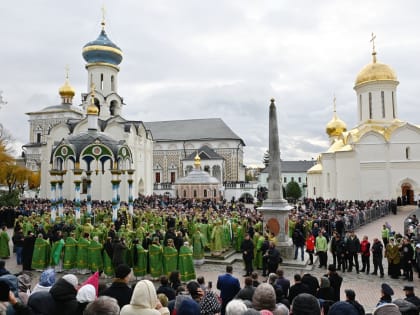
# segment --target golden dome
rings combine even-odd
[[[194,159],[194,165],[196,168],[200,168],[201,164],[201,159],[198,154],[199,153],[197,153]]]
[[[355,87],[364,83],[376,81],[397,81],[397,76],[394,70],[389,66],[385,64],[376,61],[376,52],[372,53],[373,58],[372,63],[368,64],[360,71],[356,78],[355,83]]]
[[[89,106],[88,104],[87,111],[88,116],[89,114],[94,115],[98,115],[99,111],[99,109],[94,104],[90,104]]]
[[[69,83],[67,78],[63,86],[59,88],[59,93],[61,97],[74,97],[75,93],[75,90]]]
[[[347,131],[347,127],[345,123],[340,119],[338,118],[336,114],[334,114],[334,115],[330,122],[329,121],[326,127],[326,132],[330,137],[333,136],[340,136],[343,132]]]

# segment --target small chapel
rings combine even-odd
[[[326,127],[330,145],[327,151],[320,154],[315,165],[308,170],[308,197],[313,198],[322,197],[326,199],[335,198],[342,200],[386,200],[395,199],[399,197],[406,198],[408,203],[412,203],[420,191],[420,126],[412,123],[401,120],[398,116],[398,104],[397,89],[399,82],[396,73],[389,65],[379,62],[375,46],[375,37],[372,33],[372,51],[371,62],[364,66],[356,76],[354,87],[356,94],[355,110],[358,118],[358,124],[349,131],[344,121],[339,118],[336,109],[335,98],[333,117]]]

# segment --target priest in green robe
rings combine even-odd
[[[175,247],[173,239],[169,239],[167,240],[167,244],[168,245],[163,248],[163,275],[169,276],[171,272],[177,270],[178,258],[178,252],[176,248]]]
[[[178,262],[178,268],[181,275],[181,281],[186,282],[190,280],[196,279],[196,275],[193,260],[193,252],[191,248],[188,243],[189,242],[185,242],[183,246],[180,247]]]
[[[98,236],[94,236],[88,247],[88,269],[92,272],[100,271],[103,270],[102,248],[102,244],[98,242],[100,241]]]
[[[89,234],[84,234],[78,241],[77,246],[76,267],[79,271],[80,274],[84,274],[88,273],[88,248],[90,244],[89,238]]]
[[[147,270],[147,252],[143,247],[138,239],[134,239],[132,246],[132,251],[133,273],[135,277],[142,277],[146,275]]]
[[[193,256],[194,264],[199,265],[203,264],[204,262],[204,251],[206,244],[205,239],[199,228],[198,228],[192,236]]]
[[[152,244],[149,247],[149,261],[150,271],[152,278],[157,279],[162,275],[163,269],[163,251],[162,247],[159,242],[159,238],[154,236]]]
[[[61,237],[61,235],[60,235],[58,240],[54,242],[52,247],[51,250],[50,265],[55,268],[55,272],[62,272],[63,268],[63,265],[62,254],[65,242],[64,241]]]
[[[214,226],[212,231],[211,240],[211,245],[212,255],[216,256],[220,256],[221,253],[223,249],[223,245],[222,241],[223,235],[223,229],[220,221],[217,221]]]
[[[3,259],[9,258],[10,256],[10,249],[9,244],[10,238],[7,232],[7,227],[5,226],[3,226],[2,230],[0,233],[0,257]]]
[[[43,235],[39,234],[35,242],[34,246],[34,250],[32,258],[32,268],[36,269],[38,271],[42,271],[48,266],[50,259],[50,249],[51,251],[50,243],[46,240],[43,239]]]
[[[77,242],[74,237],[74,233],[70,233],[72,234],[66,238],[64,246],[64,253],[63,264],[64,270],[72,270],[76,268],[77,248]]]

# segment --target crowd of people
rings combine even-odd
[[[347,301],[339,301],[342,278],[336,271],[371,273],[370,256],[373,264],[372,274],[383,277],[382,254],[388,258],[388,276],[413,280],[413,269],[417,264],[417,249],[410,233],[398,234],[385,224],[380,239],[376,237],[371,245],[366,235],[359,240],[353,228],[367,222],[371,212],[376,211],[381,216],[393,210],[393,203],[384,201],[368,202],[343,202],[335,200],[306,200],[289,213],[288,232],[295,247],[295,259],[304,259],[304,252],[309,253],[310,265],[314,263],[317,255],[319,263],[318,268],[326,268],[326,275],[318,279],[309,274],[295,274],[293,286],[278,267],[282,259],[276,247],[276,237],[268,226],[264,227],[261,214],[254,208],[247,208],[244,204],[208,201],[197,201],[155,196],[136,200],[132,216],[123,206],[116,221],[112,223],[110,202],[92,202],[92,213],[88,213],[86,205],[82,206],[81,219],[77,221],[71,201],[63,201],[63,215],[52,222],[50,218],[51,201],[35,199],[23,201],[19,207],[1,210],[5,225],[0,233],[0,258],[8,258],[15,251],[17,265],[22,265],[22,271],[36,270],[43,271],[38,284],[27,299],[17,297],[18,285],[4,296],[7,307],[17,314],[53,314],[64,306],[66,314],[106,314],[96,312],[104,307],[115,312],[110,314],[236,314],[252,314],[256,312],[263,314],[288,314],[291,308],[294,314],[318,314],[300,310],[314,303],[328,315],[339,305],[352,305],[358,314],[364,314],[363,307],[355,301],[355,291],[346,291]],[[206,286],[203,277],[196,278],[195,265],[203,263],[205,255],[218,256],[228,250],[234,250],[242,253],[245,271],[244,288],[232,274],[232,267],[228,266],[224,275],[219,276],[216,287],[220,290],[220,297],[213,291],[211,283]],[[98,278],[100,274],[113,278],[111,285],[106,289]],[[83,286],[79,285],[76,274],[93,274]],[[14,231],[11,241],[7,231],[11,219]],[[132,276],[143,279],[130,287],[129,283]],[[258,283],[258,269],[268,280]],[[55,274],[65,272],[64,276],[55,282]],[[160,281],[160,286],[156,289],[151,281],[145,279]],[[328,264],[328,250],[334,260]],[[0,273],[5,269],[0,261]],[[8,246],[12,240],[13,250]]]

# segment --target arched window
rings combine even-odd
[[[372,94],[373,93],[369,92],[369,119],[372,119],[373,115],[372,102]]]
[[[215,188],[213,192],[215,199],[217,196],[217,191]]]
[[[205,167],[204,165],[204,171],[207,171],[205,172],[210,173],[210,166],[206,165]]]
[[[104,87],[104,76],[105,75],[101,74],[100,79],[100,87],[102,91]]]
[[[111,79],[111,91],[115,91],[115,84],[114,77],[112,74]]]
[[[298,182],[301,183],[301,177],[298,177]]]
[[[183,192],[183,197],[186,198],[187,197],[187,193],[185,189]]]
[[[358,120],[362,120],[362,94],[360,94],[359,97],[359,115],[360,119]]]
[[[406,147],[405,151],[406,159],[409,160],[410,158],[410,147]]]
[[[294,182],[294,177],[291,177],[291,181]]]
[[[204,194],[204,198],[207,198],[207,191],[208,190],[204,189],[203,194]]]
[[[385,118],[385,98],[384,91],[381,91],[381,96],[382,112],[382,118]]]
[[[196,198],[197,196],[197,192],[195,189],[193,192],[193,197]]]
[[[284,177],[284,183],[287,183],[287,177]]]

